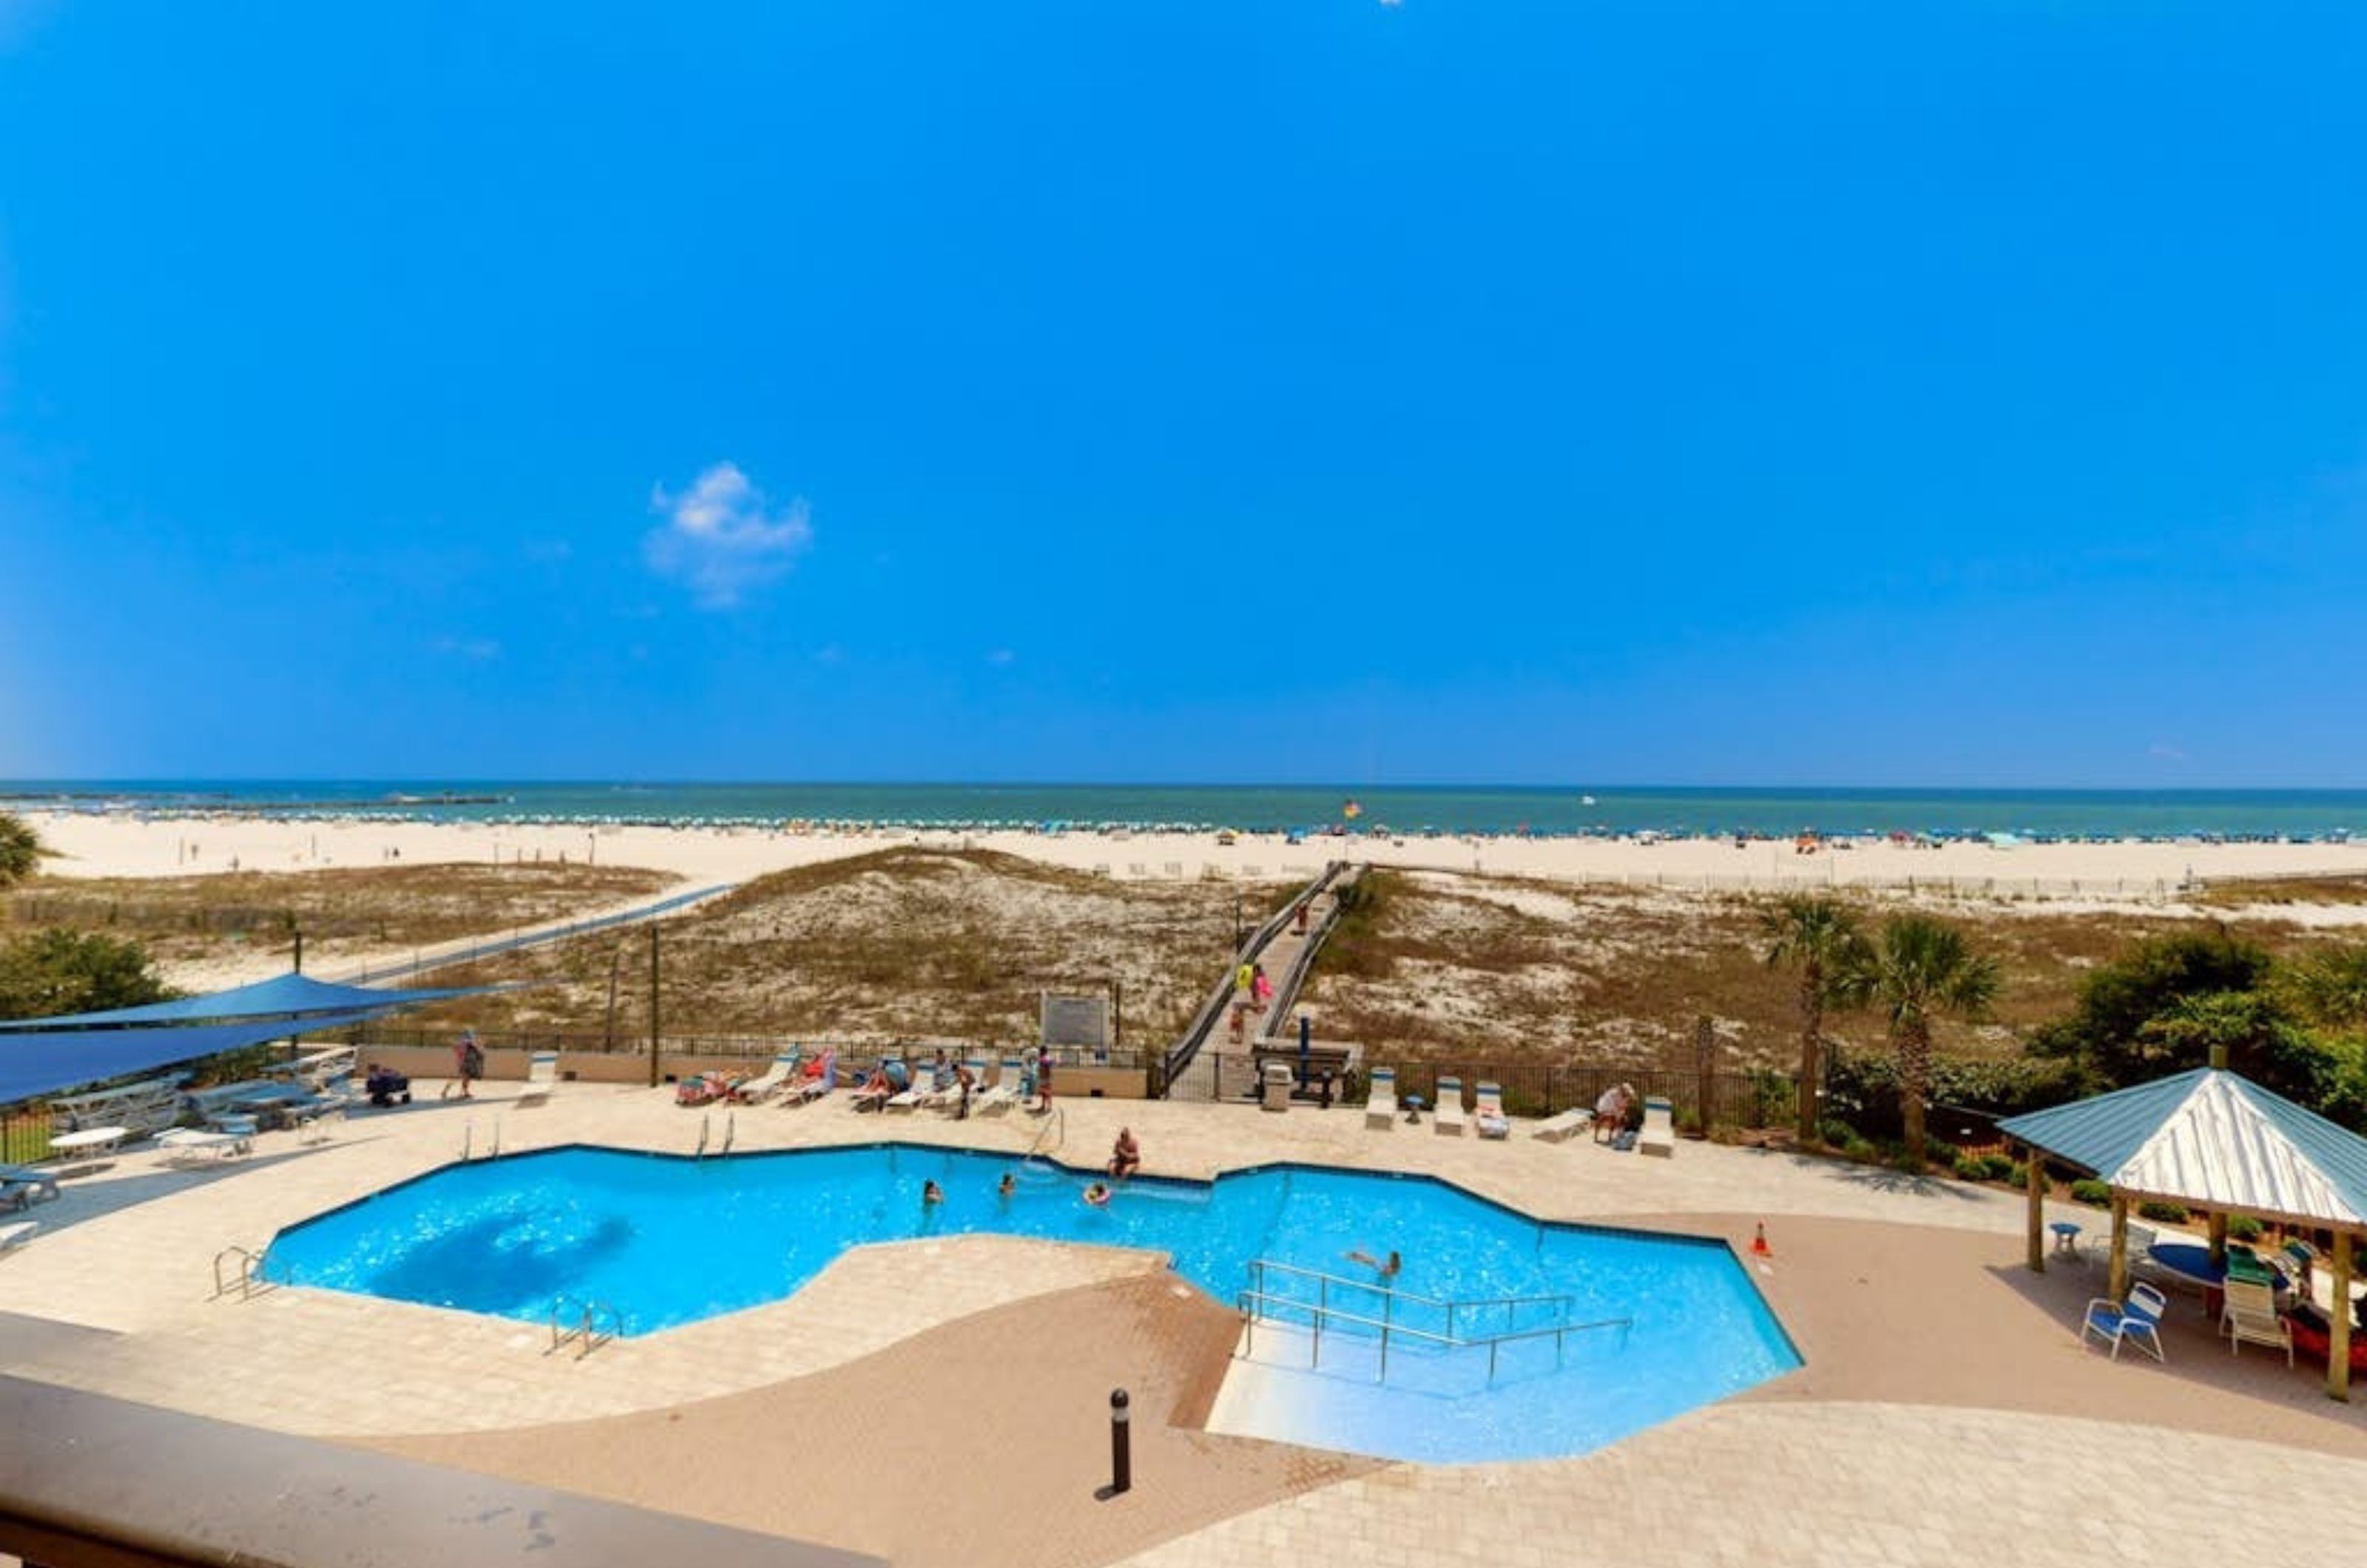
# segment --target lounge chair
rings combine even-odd
[[[7,1252],[28,1242],[40,1230],[41,1222],[31,1220],[14,1222],[0,1225],[0,1253]]]
[[[1433,1130],[1440,1134],[1460,1136],[1464,1132],[1467,1119],[1462,1096],[1462,1082],[1457,1077],[1441,1077],[1436,1079],[1435,1104],[1433,1108]]]
[[[1639,1153],[1662,1157],[1672,1157],[1674,1140],[1671,1103],[1664,1097],[1649,1096],[1645,1099],[1645,1120],[1636,1145]]]
[[[531,1052],[524,1087],[514,1102],[519,1107],[547,1104],[553,1088],[559,1080],[559,1052],[551,1050]]]
[[[936,1092],[928,1068],[919,1064],[912,1064],[908,1068],[908,1079],[906,1087],[888,1099],[883,1109],[889,1111],[915,1111],[934,1099]]]
[[[2284,1349],[2290,1367],[2293,1361],[2294,1348],[2291,1327],[2276,1311],[2272,1285],[2251,1280],[2238,1280],[2231,1274],[2225,1283],[2220,1332],[2229,1337],[2232,1356],[2245,1341]]]
[[[2158,1361],[2167,1361],[2158,1334],[2158,1325],[2167,1309],[2167,1300],[2158,1289],[2149,1284],[2139,1282],[2131,1284],[2125,1303],[2117,1303],[2107,1298],[2090,1299],[2083,1314],[2081,1342],[2092,1336],[2109,1342],[2114,1361],[2124,1342],[2134,1342]]]
[[[56,1199],[61,1192],[54,1173],[31,1167],[7,1165],[0,1167],[0,1201],[20,1210],[33,1201]]]
[[[799,1077],[783,1095],[783,1104],[787,1107],[800,1107],[828,1096],[836,1087],[836,1062],[834,1050],[827,1050],[821,1055],[818,1069],[810,1075],[801,1070]]]
[[[1376,1066],[1370,1074],[1365,1116],[1366,1126],[1387,1131],[1393,1127],[1399,1111],[1395,1069]]]
[[[738,1086],[734,1098],[744,1103],[761,1103],[788,1087],[796,1077],[800,1063],[800,1053],[797,1047],[777,1053],[764,1073]]]
[[[1473,1120],[1475,1129],[1480,1138],[1500,1140],[1509,1138],[1510,1122],[1502,1107],[1501,1085],[1482,1080],[1476,1087]]]
[[[1557,1143],[1564,1141],[1591,1126],[1593,1121],[1593,1112],[1591,1107],[1580,1106],[1564,1111],[1541,1122],[1533,1131],[1533,1136],[1543,1141]]]
[[[188,1128],[173,1128],[158,1134],[154,1140],[156,1146],[164,1152],[165,1163],[184,1165],[211,1161],[216,1162],[252,1152],[252,1137],[244,1134]]]
[[[972,1113],[976,1115],[1005,1114],[1019,1103],[1024,1067],[1016,1058],[1003,1058],[993,1083],[973,1094]]]

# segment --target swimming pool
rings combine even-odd
[[[631,1337],[788,1297],[851,1246],[981,1232],[1159,1250],[1192,1282],[1229,1303],[1240,1299],[1260,1259],[1273,1318],[1257,1326],[1250,1391],[1219,1401],[1232,1429],[1403,1458],[1470,1459],[1580,1452],[1788,1371],[1800,1359],[1730,1250],[1718,1243],[1539,1222],[1434,1179],[1295,1166],[1261,1167],[1203,1184],[1138,1177],[1097,1209],[1080,1201],[1091,1175],[989,1153],[889,1144],[705,1159],[575,1146],[451,1166],[288,1229],[267,1249],[265,1278],[543,1323],[560,1296],[613,1303]],[[1329,1302],[1320,1364],[1309,1370],[1308,1314],[1291,1303]],[[1390,1294],[1349,1252],[1403,1258]],[[1625,1326],[1479,1343],[1503,1334],[1624,1318]],[[1393,1324],[1387,1379],[1379,1377],[1377,1320]],[[1474,1302],[1450,1325],[1436,1303]],[[927,1180],[943,1188],[943,1204],[922,1203]]]

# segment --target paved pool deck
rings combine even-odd
[[[2326,1399],[2319,1370],[2251,1348],[2231,1357],[2188,1297],[2169,1324],[2169,1365],[2109,1360],[2073,1337],[2080,1303],[2102,1286],[2093,1264],[2023,1269],[2021,1195],[1764,1151],[1684,1143],[1665,1161],[1572,1143],[1440,1136],[1425,1124],[1368,1128],[1362,1111],[1064,1100],[1057,1126],[1033,1116],[854,1115],[840,1097],[806,1109],[678,1110],[670,1091],[568,1084],[534,1107],[498,1083],[473,1103],[435,1100],[356,1115],[319,1145],[271,1133],[247,1158],[182,1169],[137,1148],[68,1178],[37,1239],[1,1260],[0,1371],[273,1430],[361,1445],[927,1564],[1543,1563],[1600,1553],[1637,1562],[1948,1563],[1997,1553],[2049,1565],[2136,1554],[2157,1562],[2217,1562],[2262,1544],[2259,1522],[2367,1487],[2367,1413]],[[1799,1371],[1584,1458],[1466,1467],[1383,1463],[1199,1431],[1226,1343],[1224,1315],[1149,1255],[986,1236],[873,1247],[850,1252],[790,1301],[576,1355],[540,1326],[300,1288],[214,1297],[215,1259],[303,1218],[500,1142],[505,1151],[581,1143],[688,1154],[701,1135],[750,1151],[895,1139],[1019,1153],[1041,1139],[1071,1165],[1097,1164],[1123,1122],[1137,1131],[1152,1173],[1201,1178],[1275,1159],[1434,1174],[1536,1215],[1727,1237],[1740,1252],[1763,1221],[1773,1256],[1745,1260],[1807,1359]],[[1137,1490],[1102,1503],[1110,1382],[1144,1389]]]

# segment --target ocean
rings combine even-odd
[[[1121,826],[1138,829],[1387,832],[1400,835],[1667,836],[1922,834],[1942,839],[2005,835],[2039,841],[2086,840],[2321,840],[2367,835],[2367,791],[2151,791],[1770,788],[1217,785],[534,782],[441,780],[200,781],[27,780],[0,783],[0,809],[249,813],[438,820],[768,825],[794,822],[1059,829]]]

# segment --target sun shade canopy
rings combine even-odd
[[[2188,1202],[2208,1209],[2357,1231],[2367,1230],[2367,1140],[2231,1071],[2206,1067],[1999,1122],[2004,1134],[2091,1171],[2113,1188],[2135,1194]]]
[[[345,1026],[372,1016],[368,1010],[351,1010],[300,1019],[169,1027],[20,1032],[0,1034],[0,1105],[119,1077],[145,1073],[298,1033]]]
[[[48,1032],[150,1024],[186,1024],[298,1019],[330,1013],[375,1011],[510,988],[495,987],[408,990],[376,988],[323,982],[294,973],[208,995],[138,1007],[40,1019],[0,1021],[0,1035],[27,1031]],[[316,1022],[305,1027],[327,1027]]]

